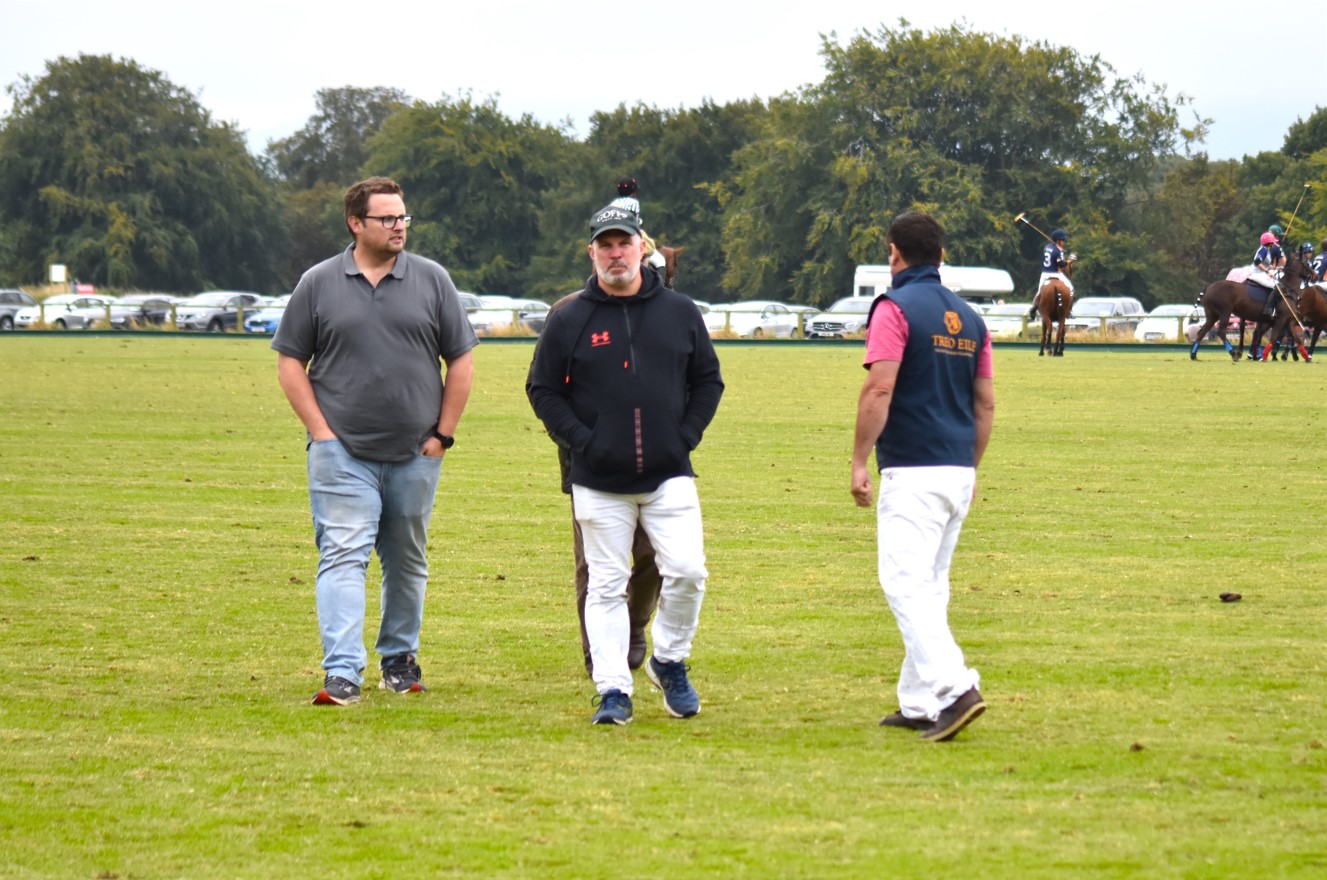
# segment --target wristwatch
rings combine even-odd
[[[435,429],[431,436],[439,440],[444,450],[447,450],[452,448],[455,442],[454,436],[445,435]]]

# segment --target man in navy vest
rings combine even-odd
[[[900,709],[879,722],[885,726],[921,731],[922,741],[947,742],[985,710],[977,671],[968,667],[947,623],[950,562],[975,489],[975,473],[989,440],[995,414],[990,336],[979,315],[940,282],[939,265],[943,256],[944,231],[932,217],[912,211],[895,218],[887,234],[893,288],[876,299],[867,325],[865,368],[869,371],[859,398],[851,471],[851,492],[858,506],[869,507],[873,499],[867,459],[874,448],[881,484],[877,506],[879,578],[904,640],[905,654],[897,687]]]

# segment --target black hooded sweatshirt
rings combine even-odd
[[[594,276],[576,297],[550,314],[534,355],[527,390],[534,411],[554,439],[571,451],[571,483],[610,493],[631,494],[651,492],[669,478],[694,475],[689,458],[715,414],[724,387],[716,354],[698,307],[686,296],[663,286],[659,273],[643,268],[641,289],[632,297],[614,297],[603,292]]]

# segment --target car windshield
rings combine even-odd
[[[1189,315],[1193,309],[1193,306],[1179,305],[1171,306],[1159,306],[1150,313],[1149,317],[1179,317]]]
[[[834,303],[827,311],[835,313],[864,314],[868,313],[873,300],[869,297],[855,297],[842,299]]]
[[[185,305],[195,306],[216,307],[225,305],[235,294],[220,292],[214,292],[195,295],[186,301]]]
[[[1114,312],[1115,306],[1111,303],[1096,303],[1081,301],[1073,305],[1073,313],[1079,317],[1096,317],[1111,316]]]

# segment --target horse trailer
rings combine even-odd
[[[954,266],[942,264],[940,268],[941,282],[961,297],[975,304],[989,304],[1001,301],[1014,292],[1014,281],[1007,271],[993,268]],[[888,265],[858,265],[855,270],[854,281],[854,296],[873,298],[889,289],[891,285],[891,273]]]

